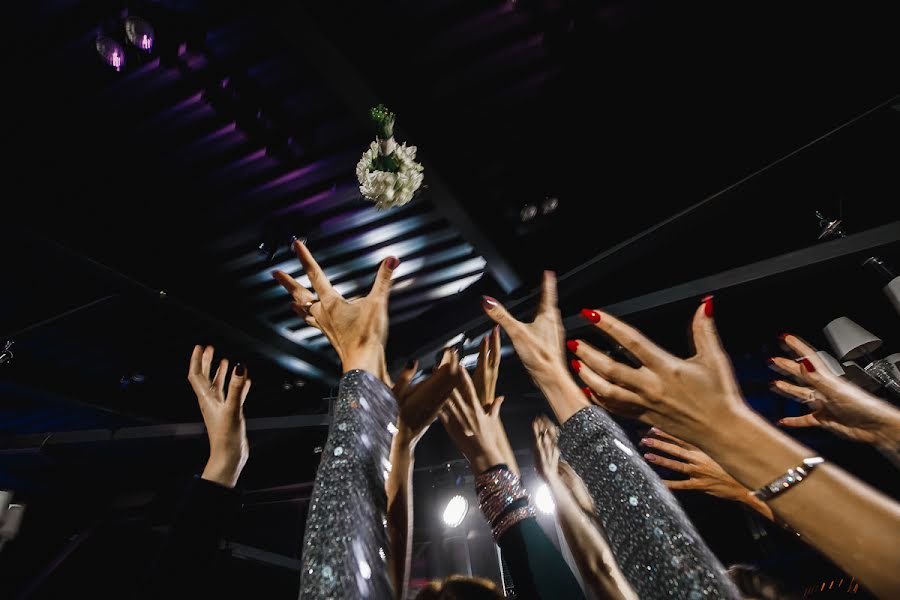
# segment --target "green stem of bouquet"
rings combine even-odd
[[[378,140],[387,140],[392,137],[395,118],[395,114],[382,104],[380,104],[370,110],[370,116],[376,128],[376,136]],[[397,172],[400,170],[401,162],[394,152],[386,156],[382,155],[380,151],[373,161],[371,170],[390,172]]]

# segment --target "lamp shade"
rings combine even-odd
[[[840,317],[827,324],[823,330],[837,357],[841,360],[853,360],[878,349],[882,344],[882,340],[847,317]]]
[[[897,311],[900,313],[900,275],[889,282],[883,289]]]
[[[845,372],[839,361],[827,352],[821,350],[816,353],[835,375],[840,377],[845,375]]]

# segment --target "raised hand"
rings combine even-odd
[[[401,263],[396,257],[389,257],[382,262],[370,293],[365,297],[349,301],[336,291],[305,245],[299,241],[295,241],[294,248],[315,292],[306,288],[280,269],[273,272],[273,277],[291,294],[293,301],[292,308],[308,324],[321,330],[331,343],[340,358],[344,372],[356,369],[365,370],[388,382],[384,352],[388,331],[388,300],[393,272]]]
[[[800,401],[814,411],[803,416],[782,418],[780,424],[789,427],[821,427],[847,438],[895,451],[900,450],[900,411],[854,384],[836,376],[818,355],[815,349],[796,336],[786,335],[783,342],[800,358],[796,360],[779,357],[771,359],[772,366],[806,385],[800,386],[783,380],[773,381],[773,388],[782,395]]]
[[[495,326],[489,334],[484,336],[481,343],[476,367],[472,375],[473,383],[483,405],[487,406],[493,403],[496,396],[496,388],[499,377],[499,370],[501,359],[501,343],[499,326]]]
[[[397,435],[402,443],[412,449],[434,420],[460,381],[460,372],[464,370],[460,367],[458,354],[452,349],[446,349],[440,363],[428,378],[414,385],[410,384],[418,370],[418,361],[413,361],[399,375],[393,389],[400,409]]]
[[[606,313],[590,310],[583,311],[596,327],[618,342],[642,364],[637,368],[614,360],[582,340],[572,340],[567,346],[578,358],[572,366],[605,407],[616,412],[623,412],[685,439],[696,441],[706,434],[717,433],[711,423],[728,423],[735,415],[751,413],[742,397],[728,357],[721,345],[712,316],[712,298],[707,298],[696,311],[692,323],[692,331],[696,354],[688,359],[680,359],[663,350],[634,328]]]
[[[652,450],[666,454],[669,457],[649,452],[643,455],[647,461],[675,472],[685,475],[687,479],[673,480],[662,480],[671,490],[698,490],[719,498],[740,502],[748,505],[770,520],[775,520],[770,508],[750,494],[750,490],[731,477],[718,463],[696,446],[656,428],[652,428],[646,437],[641,440],[641,444]]]
[[[209,377],[215,349],[211,346],[204,348],[198,345],[194,347],[190,362],[188,379],[197,397],[208,435],[210,447],[209,459],[201,478],[229,487],[234,487],[249,456],[249,447],[242,407],[251,386],[251,381],[245,367],[239,363],[234,368],[225,391],[230,362],[226,359],[221,360],[214,375]]]
[[[539,415],[532,424],[535,446],[535,467],[538,473],[546,482],[559,477],[560,453],[558,446],[558,429],[552,421],[544,415]]]
[[[486,409],[482,404],[471,378],[466,370],[462,369],[460,373],[460,386],[453,391],[451,399],[440,413],[440,418],[451,439],[469,462],[474,473],[480,473],[493,466],[508,461],[501,449],[500,438],[506,435],[499,417],[499,413],[504,397],[499,397]]]
[[[547,398],[560,422],[564,422],[574,413],[589,404],[567,371],[565,363],[565,333],[560,312],[557,305],[557,293],[555,273],[546,270],[543,275],[542,290],[538,311],[533,321],[529,323],[522,322],[513,317],[495,298],[484,296],[482,302],[483,308],[488,316],[502,327],[511,340],[519,358],[536,384]]]

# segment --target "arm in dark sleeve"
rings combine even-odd
[[[529,497],[518,475],[503,464],[498,464],[479,474],[474,480],[481,510],[492,530],[493,535],[509,568],[517,598],[539,600],[559,598],[584,599],[584,595],[576,579],[560,553],[537,523]]]
[[[546,599],[563,598],[575,600],[586,598],[572,572],[556,547],[547,536],[534,517],[528,517],[515,524],[503,533],[497,542],[509,567],[517,598],[523,599]]]
[[[188,597],[202,590],[208,591],[216,578],[213,572],[221,542],[227,529],[234,523],[241,507],[241,497],[238,491],[195,476],[179,508],[169,536],[164,545],[147,590],[149,597]]]
[[[633,446],[621,429],[606,412],[594,405],[580,410],[561,426],[559,444],[562,455],[584,482],[593,499],[597,518],[603,526],[613,554],[623,573],[641,600],[674,597],[696,600],[741,598],[738,592],[726,575],[723,567],[705,544],[674,497]]]
[[[303,545],[300,598],[315,600],[329,598],[351,599],[362,598],[388,599],[394,597],[385,557],[389,549],[386,527],[386,504],[385,481],[390,464],[391,434],[388,425],[396,422],[398,410],[394,395],[380,380],[367,372],[356,370],[345,374],[341,381],[327,440],[315,480]]]

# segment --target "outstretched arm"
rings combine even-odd
[[[580,479],[565,463],[560,462],[557,441],[558,430],[550,420],[542,416],[533,422],[536,460],[539,472],[546,482],[554,499],[557,518],[583,579],[597,597],[613,600],[638,600],[637,596],[617,564],[607,541],[594,518],[592,502]],[[576,494],[570,486],[582,486],[579,494],[580,500],[576,500]]]

